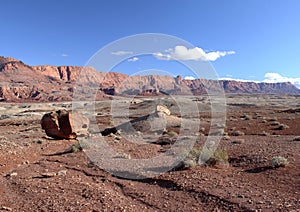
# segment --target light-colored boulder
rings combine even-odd
[[[166,107],[161,105],[157,105],[156,110],[158,112],[162,112],[167,115],[170,116],[168,115],[172,115],[171,114],[170,110]]]

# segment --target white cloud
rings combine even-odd
[[[230,77],[227,77],[223,78],[219,78],[219,80],[228,80],[242,82],[252,82],[259,83],[260,81],[251,80],[239,79],[235,79]]]
[[[134,57],[129,59],[128,58],[128,62],[135,62],[139,60],[139,58],[138,57]]]
[[[196,78],[192,76],[185,76],[184,79],[187,80],[194,80]]]
[[[296,87],[300,89],[300,78],[292,78],[283,76],[278,73],[266,73],[264,77],[266,78],[261,82],[273,83],[282,82],[289,82],[296,86]]]
[[[68,57],[69,55],[64,53],[60,55],[63,57]]]
[[[189,49],[184,46],[175,46],[175,48],[166,50],[165,53],[158,52],[153,54],[157,59],[164,60],[197,60],[210,61],[214,61],[221,57],[223,57],[227,55],[235,54],[235,52],[233,51],[218,51],[206,52],[202,49],[198,47],[193,48]]]
[[[134,53],[130,51],[117,51],[115,52],[111,52],[112,55],[122,56],[126,55],[130,55]]]

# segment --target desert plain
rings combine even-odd
[[[222,134],[218,147],[225,155],[221,163],[196,165],[191,167],[173,168],[156,176],[131,179],[113,173],[95,163],[79,145],[81,137],[71,140],[53,139],[47,136],[41,127],[40,120],[45,113],[62,109],[72,110],[72,102],[22,103],[0,103],[0,204],[0,211],[299,211],[300,199],[300,99],[300,95],[268,94],[226,94],[226,107],[225,122],[219,126]],[[177,97],[165,96],[124,98],[117,96],[113,98],[115,104],[128,103],[130,120],[149,114],[158,103],[167,107],[171,112],[172,116],[192,121],[199,120],[200,124],[196,132],[190,132],[196,139],[194,148],[200,147],[207,141],[212,125],[209,98],[204,96],[183,96]],[[120,132],[108,134],[105,138],[106,144],[117,153],[119,160],[149,159],[168,151],[174,144],[181,133],[181,124],[172,124],[159,133],[142,132],[143,142],[134,142]],[[112,113],[112,99],[94,102],[93,116],[99,129],[104,130],[115,126],[120,114]],[[180,99],[187,104],[196,104],[199,110],[196,117],[194,112],[181,118],[175,99]],[[289,163],[281,167],[272,167],[269,161],[278,156],[284,157]],[[83,113],[90,103],[84,102],[82,109]],[[158,136],[155,142],[153,136]]]

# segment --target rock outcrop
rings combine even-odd
[[[46,135],[55,139],[74,139],[79,135],[83,134],[87,134],[87,130],[89,125],[89,120],[85,117],[82,115],[78,113],[74,114],[69,113],[67,110],[57,110],[59,111],[47,113],[42,117],[41,122],[41,126],[43,130],[44,128]]]
[[[264,83],[246,82],[242,82],[230,80],[221,80],[220,82],[226,92],[229,93],[268,93],[272,94],[272,93],[276,94],[299,93],[300,90],[298,89],[293,85],[289,82],[279,83]]]
[[[109,134],[114,134],[121,131],[124,134],[130,134],[138,132],[146,133],[149,132],[163,132],[168,128],[180,125],[182,119],[175,116],[172,116],[170,110],[165,106],[161,105],[157,105],[156,110],[151,113],[147,115],[136,118],[130,121],[126,122],[114,127],[105,129],[100,133],[104,136],[111,135]]]

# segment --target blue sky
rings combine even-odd
[[[195,48],[187,48],[184,52],[188,54],[186,59],[199,60],[201,51],[204,56],[213,66],[220,78],[229,78],[260,81],[291,81],[300,87],[300,40],[300,0],[294,0],[217,0],[163,0],[93,0],[50,0],[41,1],[37,0],[0,0],[1,5],[0,22],[0,55],[15,57],[30,65],[48,64],[53,65],[85,65],[89,58],[106,45],[122,37],[143,33],[162,33],[178,37],[185,40],[194,45]],[[190,76],[190,73],[183,67],[171,59],[167,60],[149,55],[137,57],[131,61],[124,61],[113,70],[129,74],[134,74],[139,71],[154,68],[166,70],[176,75]],[[161,53],[166,57],[178,59],[179,49],[174,45],[173,49]],[[217,53],[220,57],[212,60],[208,53]]]

